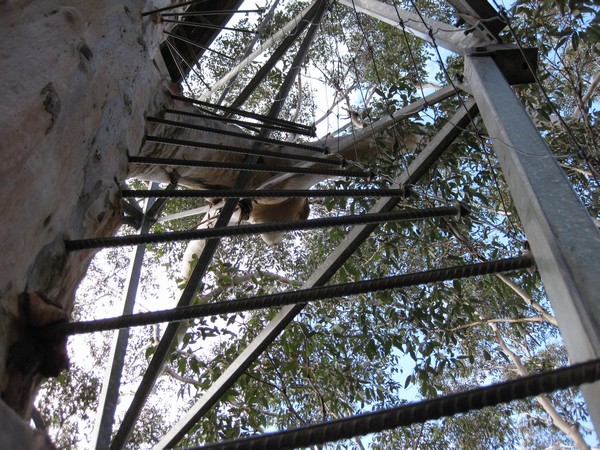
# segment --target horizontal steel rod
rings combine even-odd
[[[172,99],[188,103],[195,104],[209,108],[212,108],[241,116],[250,118],[267,123],[275,124],[279,124],[286,127],[296,128],[303,128],[310,131],[314,131],[314,126],[308,126],[285,120],[273,118],[260,114],[221,105],[214,104],[200,100],[193,99],[186,97],[170,94]]]
[[[122,190],[122,196],[126,198],[160,198],[164,197],[175,198],[263,198],[267,197],[272,198],[303,198],[326,197],[379,197],[383,196],[392,197],[406,197],[410,195],[410,191],[406,188],[402,189],[339,189],[317,190],[302,189],[290,190],[252,190],[244,189],[240,190],[224,189],[197,190],[189,189],[172,191],[166,192],[160,189],[156,190],[140,190],[126,189]]]
[[[176,121],[153,117],[146,117],[148,122],[172,126],[206,132],[236,137],[249,140],[256,141],[289,147],[298,148],[306,150],[321,152],[327,152],[326,148],[315,147],[314,145],[290,142],[272,138],[252,135],[242,132],[236,132],[232,130],[225,130],[203,125],[192,124],[180,121]]]
[[[201,446],[187,448],[187,450],[268,450],[272,449],[285,450],[300,448],[314,448],[326,443],[424,422],[514,401],[592,382],[600,379],[600,359],[590,361],[527,376],[504,382],[395,407],[293,429]]]
[[[268,128],[277,131],[299,134],[305,135],[313,137],[316,136],[316,128],[307,128],[303,126],[285,127],[283,125],[262,123],[262,124],[233,119],[233,118],[221,116],[214,113],[212,115],[167,108],[164,113],[172,114],[176,114],[200,118],[226,122],[244,127],[263,128]]]
[[[174,322],[224,314],[229,314],[261,309],[364,294],[405,287],[463,278],[531,268],[533,264],[533,258],[527,253],[518,257],[406,274],[402,275],[314,288],[206,304],[202,304],[146,313],[130,314],[117,317],[88,321],[57,324],[39,329],[43,337],[53,337],[103,331],[168,322]]]
[[[410,221],[437,217],[458,216],[466,214],[466,210],[461,204],[457,203],[452,206],[419,209],[370,214],[354,215],[295,221],[284,221],[259,224],[242,225],[216,228],[199,229],[158,233],[143,235],[119,236],[95,238],[76,240],[65,240],[66,251],[145,244],[228,237],[272,232],[308,230],[328,227],[375,223]]]
[[[329,165],[340,165],[341,161],[338,159],[335,160],[312,156],[278,152],[252,148],[240,148],[240,147],[214,143],[210,142],[194,141],[185,140],[161,137],[157,136],[146,136],[146,141],[149,142],[197,148],[205,148],[228,152],[244,154],[250,154],[258,156],[300,161],[312,162]]]
[[[141,15],[144,16],[150,15],[164,11],[175,9],[186,6],[207,2],[209,0],[192,0],[186,2],[177,4],[173,4],[168,6],[156,9],[150,11],[142,12]]]
[[[321,168],[312,168],[302,167],[259,164],[229,163],[209,161],[177,159],[142,157],[137,157],[131,156],[128,161],[133,164],[142,164],[168,166],[200,167],[217,169],[238,170],[249,172],[293,173],[297,174],[324,175],[338,177],[365,178],[373,178],[375,174],[371,172]]]
[[[180,52],[175,44],[171,42],[167,39],[165,42],[169,50],[174,61],[179,69],[181,75],[183,80],[185,77],[185,73],[173,54],[174,52],[181,60],[198,78],[202,83],[206,85],[206,83],[200,73],[193,67],[197,64],[193,64],[195,63],[190,64],[184,56]]]
[[[162,17],[169,16],[201,16],[220,15],[224,14],[247,13],[260,13],[264,11],[264,9],[260,8],[255,10],[224,10],[204,11],[200,11],[176,13],[171,13],[161,14]]]
[[[173,38],[197,47],[204,50],[209,51],[230,60],[234,60],[235,59],[223,53],[202,45],[192,40],[168,31],[164,31],[164,34]]]
[[[239,32],[250,34],[255,34],[255,32],[250,30],[237,28],[233,28],[211,24],[205,23],[185,21],[176,20],[168,19],[163,19],[162,22],[168,23],[172,23],[177,24],[183,26],[187,26],[197,28],[214,29],[219,30]]]

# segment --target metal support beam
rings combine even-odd
[[[591,217],[581,203],[556,160],[491,57],[468,56],[465,60],[465,73],[473,91],[527,236],[548,296],[554,311],[571,360],[577,362],[592,360],[600,357],[600,234]],[[582,388],[596,430],[600,432],[600,382]]]
[[[270,6],[269,11],[264,16],[261,22],[256,29],[256,33],[246,47],[243,54],[240,59],[241,62],[246,59],[251,53],[256,44],[263,35],[274,16],[276,10],[279,4],[280,0],[274,0]],[[227,97],[237,77],[235,74],[228,82],[218,99],[216,104],[221,104]]]
[[[319,5],[315,4],[307,14],[298,24],[294,30],[289,35],[285,37],[281,43],[248,83],[230,106],[232,108],[238,108],[243,105],[256,89],[262,82],[281,59],[286,54],[302,33],[306,29],[317,13]]]
[[[276,33],[225,75],[213,85],[211,89],[201,94],[200,99],[205,100],[207,99],[221,87],[225,85],[236,76],[245,68],[249,65],[260,55],[265,51],[274,45],[274,44],[288,35],[298,26],[300,22],[304,20],[316,2],[314,1],[293,18]]]
[[[494,43],[500,43],[499,32],[507,25],[499,15],[497,11],[491,6],[487,0],[447,0],[448,3],[454,7],[460,19],[469,24],[474,28],[474,32],[482,39]]]
[[[213,384],[206,390],[204,394],[170,431],[162,438],[155,448],[161,449],[175,446],[178,442],[236,381],[245,371],[278,336],[285,328],[305,307],[301,304],[283,307],[262,331],[240,354]],[[472,100],[467,105],[467,111],[461,110],[455,114],[398,179],[397,183],[401,186],[409,185],[417,182],[469,124],[471,120],[477,113],[477,108]],[[337,271],[372,232],[376,225],[361,225],[353,228],[342,242],[315,271],[303,285],[302,289],[325,285]],[[369,212],[374,213],[391,211],[400,200],[399,196],[379,199]]]
[[[415,13],[410,12],[376,0],[339,0],[339,3],[351,8],[355,8],[358,12],[362,12],[391,25],[397,27],[402,25],[407,31],[416,36],[431,43],[435,42],[438,45],[457,54],[464,55],[466,48],[485,45],[487,42],[480,39],[473,34],[466,34],[464,30],[445,23],[422,17]]]
[[[129,334],[129,329],[121,329],[114,337],[109,358],[110,364],[107,368],[106,374],[103,381],[103,385],[97,410],[97,416],[92,439],[97,450],[107,449],[110,443],[115,417],[116,408],[118,401],[123,367],[127,349]],[[123,303],[122,315],[128,315],[133,313],[146,245],[138,245],[133,249]],[[139,234],[147,234],[153,222],[147,215],[143,214]],[[153,206],[154,199],[149,198],[144,208],[147,214]],[[153,182],[150,189],[156,189],[159,185]]]

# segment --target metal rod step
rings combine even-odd
[[[411,221],[437,217],[458,216],[466,213],[466,208],[457,203],[455,205],[441,207],[368,214],[333,217],[296,221],[287,221],[213,228],[157,233],[140,235],[105,237],[64,241],[67,251],[157,243],[191,240],[208,239],[265,233],[287,231],[307,230],[338,226],[394,222]]]
[[[168,322],[174,322],[203,317],[243,312],[253,310],[350,296],[456,279],[531,268],[534,263],[531,255],[527,253],[518,257],[457,266],[370,280],[314,288],[205,304],[189,306],[160,311],[127,315],[112,318],[70,323],[56,324],[40,329],[44,336],[72,335]]]

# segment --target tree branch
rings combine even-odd
[[[306,420],[304,419],[294,407],[290,398],[288,394],[284,379],[277,365],[268,351],[266,351],[265,354],[274,368],[274,371],[279,379],[281,386],[269,382],[269,384],[279,391],[282,395],[290,413],[303,425],[307,424]]]
[[[170,366],[166,365],[165,366],[164,372],[166,373],[173,378],[177,380],[185,383],[190,384],[198,388],[200,388],[200,382],[194,379],[180,375],[173,369]]]
[[[259,270],[233,278],[231,280],[227,285],[219,286],[198,298],[202,301],[208,301],[219,295],[229,288],[237,286],[252,280],[254,278],[260,278],[264,280],[269,280],[278,281],[293,286],[299,286],[300,283],[292,279],[272,272]]]
[[[544,322],[547,320],[542,317],[523,317],[525,318],[511,319],[484,319],[448,329],[437,329],[433,331],[440,332],[453,332],[469,328],[480,325],[500,323],[511,323],[540,322]]]
[[[577,424],[573,425],[569,425],[552,404],[548,397],[539,394],[536,398],[537,401],[551,418],[554,425],[567,436],[574,441],[579,450],[589,450],[590,448],[579,431]],[[496,323],[488,323],[496,335],[496,339],[502,349],[508,356],[516,367],[518,372],[522,377],[530,374],[519,356],[510,349],[500,334]]]
[[[600,83],[600,71],[591,83],[587,91],[583,96],[580,101],[580,103],[577,107],[572,115],[572,118],[577,118],[581,117],[585,103],[591,98]]]
[[[560,166],[567,169],[572,170],[579,173],[589,177],[591,177],[593,176],[591,172],[586,170],[568,165],[563,163],[559,163]]]
[[[529,305],[539,312],[546,321],[551,324],[558,327],[558,323],[556,318],[545,310],[540,304],[533,300],[533,298],[527,294],[520,288],[511,280],[506,276],[502,274],[494,274],[499,279],[506,285],[512,289],[518,295]]]

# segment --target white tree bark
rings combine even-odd
[[[2,62],[0,115],[2,145],[1,149],[0,176],[4,182],[0,194],[0,203],[3,209],[0,221],[0,391],[4,400],[10,392],[14,401],[8,405],[22,417],[28,417],[36,385],[41,378],[37,374],[46,343],[33,340],[35,349],[18,347],[32,338],[19,308],[19,295],[24,292],[41,292],[67,313],[72,310],[74,291],[85,270],[92,254],[84,252],[66,254],[63,242],[67,239],[114,234],[120,220],[120,201],[118,181],[125,177],[127,170],[127,152],[137,153],[143,140],[146,115],[158,112],[164,102],[164,81],[152,62],[161,34],[160,26],[148,20],[140,21],[140,13],[146,6],[146,0],[91,2],[84,0],[9,0],[0,3],[0,58]],[[21,425],[16,422],[15,415],[7,415],[7,422],[2,421],[0,443],[15,436]],[[23,435],[23,444],[11,448],[31,448]]]

